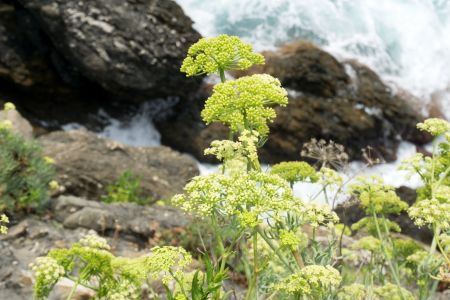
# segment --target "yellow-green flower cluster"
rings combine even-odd
[[[421,171],[423,169],[425,162],[424,155],[421,153],[416,153],[416,154],[407,159],[403,160],[399,168],[399,170],[404,170],[409,171],[408,177],[409,176],[410,177],[414,174]]]
[[[339,218],[335,212],[331,210],[329,205],[318,203],[312,202],[304,205],[304,221],[305,221],[315,228],[319,226],[319,225],[323,225],[331,228],[339,222]]]
[[[50,190],[55,191],[59,190],[60,187],[58,182],[55,180],[51,180],[48,184],[48,185],[50,189]]]
[[[85,236],[78,242],[82,245],[82,246],[94,249],[105,250],[110,250],[110,247],[107,242],[106,239],[102,238],[95,234],[89,234]]]
[[[307,296],[312,294],[319,295],[327,293],[331,290],[335,289],[340,285],[342,278],[338,270],[337,270],[331,266],[310,265],[301,269],[298,273],[291,275],[274,286],[275,289],[284,293],[300,296]]]
[[[297,161],[291,162],[282,162],[273,166],[270,173],[278,175],[287,181],[292,184],[296,182],[301,182],[306,181],[315,182],[318,180],[318,176],[314,168],[305,162]]]
[[[332,185],[337,186],[341,186],[343,183],[343,179],[341,175],[339,173],[332,169],[326,167],[322,167],[319,171],[319,182],[324,186],[328,186]]]
[[[284,229],[280,230],[279,235],[280,243],[281,247],[286,248],[291,250],[295,250],[301,242],[300,238],[298,236],[295,232]]]
[[[45,162],[46,163],[51,165],[55,164],[55,160],[52,158],[48,156],[44,156],[43,158]]]
[[[5,225],[9,223],[9,219],[5,214],[1,214],[0,217],[0,234],[6,234],[8,230],[8,229]]]
[[[282,88],[279,80],[267,74],[255,74],[257,75],[242,77],[236,80],[226,82],[215,85],[212,96],[207,99],[205,105],[202,115],[203,120],[208,124],[215,122],[221,122],[230,127],[232,132],[242,132],[244,129],[255,130],[262,136],[266,136],[269,131],[267,123],[273,121],[276,115],[275,110],[270,106],[275,105],[285,106],[288,102],[286,90]]]
[[[377,286],[374,290],[375,299],[378,300],[383,300],[387,299],[392,300],[415,300],[415,298],[412,293],[407,290],[403,288],[400,288],[396,285],[391,283],[387,283],[382,286],[378,287]],[[402,295],[403,297],[400,296]]]
[[[35,295],[38,299],[42,299],[46,297],[56,283],[65,273],[64,268],[54,259],[50,257],[39,257],[35,259],[35,263],[30,264],[31,269],[34,271],[36,279],[35,288]]]
[[[423,250],[419,250],[412,254],[407,257],[406,260],[410,263],[414,264],[414,265],[418,266],[424,262],[425,262],[429,254],[428,252]]]
[[[381,241],[378,239],[372,236],[365,236],[360,239],[354,243],[352,245],[352,249],[357,250],[364,250],[369,251],[373,253],[377,253],[380,252],[381,246]]]
[[[355,283],[353,284],[347,285],[341,288],[341,289],[338,294],[338,299],[341,300],[365,300],[366,298],[366,287],[361,284]]]
[[[222,160],[226,163],[235,160],[241,161],[244,166],[246,167],[248,161],[254,165],[259,165],[257,151],[257,146],[259,139],[259,135],[257,131],[244,130],[238,138],[236,142],[228,140],[216,140],[211,143],[211,147],[204,150],[205,155],[213,155],[217,157],[217,159]]]
[[[420,227],[426,225],[433,225],[440,228],[445,230],[450,228],[450,203],[442,203],[435,199],[431,200],[427,199],[418,202],[408,209],[408,213],[410,217],[416,225]]]
[[[186,76],[192,76],[204,74],[210,74],[223,71],[232,70],[241,70],[249,68],[254,64],[264,64],[265,61],[262,55],[254,53],[251,45],[243,42],[237,36],[229,36],[224,34],[214,38],[203,38],[189,48],[187,56],[184,60],[180,70],[188,75]]]
[[[397,214],[408,208],[408,204],[400,199],[395,192],[395,188],[389,185],[385,185],[381,177],[375,176],[361,176],[356,178],[356,182],[349,187],[349,192],[358,197],[361,202],[361,206],[365,209],[367,214],[381,214],[379,213],[388,214],[392,213]]]
[[[213,174],[205,176],[194,177],[191,182],[185,186],[186,195],[178,195],[173,198],[173,203],[184,210],[198,215],[204,217],[209,217],[215,215],[226,217],[236,217],[244,227],[253,227],[262,222],[263,217],[266,218],[271,217],[276,221],[280,219],[285,211],[301,212],[303,204],[300,200],[294,198],[288,183],[279,176],[252,171],[248,173],[244,172],[230,176],[219,174]]]
[[[365,217],[360,220],[352,225],[351,227],[353,231],[365,230],[370,234],[374,236],[377,236],[377,226],[374,218],[372,217]],[[387,220],[380,220],[378,221],[378,225],[380,232],[386,233],[393,232],[401,232],[401,229],[399,225],[393,221],[389,220],[385,219]],[[388,232],[385,231],[387,230]]]
[[[107,299],[112,300],[137,300],[141,299],[140,290],[133,282],[127,279],[122,279],[116,286],[113,290],[108,291]]]
[[[190,254],[184,249],[180,247],[167,246],[163,247],[155,247],[151,249],[151,255],[146,259],[145,263],[149,272],[151,278],[156,279],[161,279],[163,283],[167,285],[172,280],[176,278],[180,280],[183,276],[183,269],[192,263],[192,258]]]
[[[16,108],[14,104],[10,102],[6,102],[4,105],[4,109],[3,110],[7,112],[8,111],[15,110]]]
[[[8,130],[12,128],[13,126],[12,122],[9,120],[4,120],[0,122],[0,129],[4,129]]]
[[[450,254],[450,235],[445,233],[443,233],[439,236],[439,240],[442,247]]]
[[[447,132],[450,131],[450,123],[442,119],[436,118],[431,118],[426,120],[422,123],[417,124],[417,128],[423,131],[425,131],[429,133],[434,136],[438,136]]]

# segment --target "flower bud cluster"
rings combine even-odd
[[[431,118],[426,120],[422,123],[417,124],[417,128],[423,131],[425,131],[429,133],[434,136],[438,136],[442,134],[447,133],[450,131],[450,123],[442,119],[436,118]]]
[[[233,70],[241,70],[249,68],[254,64],[264,64],[265,61],[262,55],[254,53],[251,45],[243,42],[236,36],[229,36],[224,34],[214,38],[203,38],[189,48],[187,56],[184,60],[180,70],[188,75],[186,76],[192,76],[204,74],[210,74],[222,71]]]
[[[250,76],[242,77],[236,80],[226,82],[215,85],[213,90],[213,94],[206,100],[205,107],[201,114],[204,121],[208,124],[215,122],[220,122],[230,127],[232,132],[241,132],[245,129],[255,130],[262,136],[267,136],[269,131],[267,122],[272,122],[276,115],[275,111],[271,106],[276,104],[282,106],[286,106],[288,102],[287,91],[282,87],[279,80],[267,74],[257,74]]]
[[[442,203],[435,199],[431,200],[427,199],[418,202],[408,209],[408,213],[410,217],[414,222],[417,226],[421,227],[425,225],[433,225],[445,230],[450,229],[450,203]]]
[[[5,225],[9,223],[9,219],[5,214],[1,214],[0,217],[0,234],[6,234],[8,230],[8,229]]]
[[[106,239],[102,238],[95,234],[89,234],[85,236],[78,242],[82,245],[82,246],[94,249],[105,250],[110,250],[110,247],[107,242]]]
[[[313,293],[316,294],[322,294],[327,293],[331,290],[335,289],[340,285],[342,278],[338,270],[337,270],[331,266],[310,265],[303,268],[298,272],[286,278],[274,286],[275,290],[277,290],[289,294],[300,296],[307,296]]]

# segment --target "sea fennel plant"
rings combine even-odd
[[[202,258],[203,266],[192,272],[186,272],[192,257],[183,249],[172,247],[152,248],[148,256],[131,259],[116,257],[109,252],[107,242],[96,236],[88,236],[68,249],[53,249],[46,258],[40,258],[33,267],[37,277],[35,288],[37,298],[45,298],[61,276],[95,290],[97,299],[141,299],[139,292],[142,284],[160,280],[165,289],[164,296],[156,290],[150,295],[154,298],[203,300],[208,299],[281,299],[326,300],[367,299],[432,300],[438,282],[450,279],[449,265],[450,240],[449,236],[450,136],[448,123],[441,120],[428,120],[418,127],[435,135],[441,135],[445,138],[436,144],[433,157],[417,156],[405,162],[404,168],[418,173],[424,181],[424,187],[420,189],[418,202],[410,208],[396,194],[394,188],[377,177],[358,177],[350,182],[330,167],[340,168],[347,163],[348,157],[342,146],[331,142],[311,141],[302,152],[303,156],[319,160],[318,169],[305,162],[284,162],[266,169],[262,168],[258,156],[258,150],[263,146],[269,135],[269,125],[276,117],[275,106],[286,106],[288,101],[287,93],[276,78],[262,74],[227,80],[225,74],[228,70],[245,69],[254,64],[264,64],[264,58],[252,51],[252,47],[236,37],[222,35],[216,38],[205,38],[191,46],[180,70],[190,76],[216,73],[222,80],[214,88],[201,115],[206,124],[219,122],[229,127],[229,140],[213,141],[204,154],[215,156],[221,163],[218,173],[194,177],[185,187],[184,193],[173,197],[172,203],[208,226],[211,232],[199,232],[202,250],[193,255]],[[367,216],[353,225],[352,229],[366,235],[351,245],[343,246],[343,240],[349,229],[342,225],[333,209],[337,199],[349,195],[360,204]],[[405,210],[419,226],[429,226],[434,232],[433,242],[429,250],[412,241],[397,238],[392,234],[400,231],[400,226],[388,218]],[[293,188],[296,183],[315,185],[318,189],[316,193],[302,199],[294,196]],[[246,285],[243,294],[227,284],[236,274],[244,276]],[[318,203],[319,198],[328,204]]]

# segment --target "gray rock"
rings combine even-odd
[[[170,197],[177,193],[182,192],[184,185],[194,176],[198,175],[199,171],[195,160],[186,155],[181,154],[166,147],[158,147],[138,148],[126,146],[108,139],[98,137],[96,134],[83,130],[76,130],[67,132],[55,132],[42,136],[38,140],[43,147],[45,155],[55,159],[59,182],[65,189],[68,194],[80,196],[95,200],[99,199],[101,195],[105,194],[105,187],[116,182],[122,173],[128,170],[141,179],[142,196],[149,197],[153,200]]]
[[[13,132],[22,136],[27,139],[31,139],[33,136],[33,129],[30,123],[16,110],[8,111],[6,112],[2,110],[0,112],[0,122],[6,120],[7,120],[11,121],[13,126],[12,128]]]
[[[146,240],[153,237],[156,229],[170,229],[176,227],[184,227],[188,225],[189,219],[181,212],[174,208],[156,205],[150,206],[141,206],[133,203],[107,204],[83,199],[72,196],[62,196],[52,201],[52,209],[55,215],[55,219],[61,222],[65,227],[73,229],[81,227],[82,228],[92,229],[98,232],[115,232],[121,234],[137,237]]]

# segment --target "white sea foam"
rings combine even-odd
[[[439,98],[443,103],[445,113],[450,119],[450,98],[448,89],[450,85],[450,24],[450,1],[443,0],[296,0],[179,0],[178,2],[195,22],[194,26],[205,36],[213,36],[224,33],[237,35],[256,46],[258,50],[271,49],[283,43],[297,39],[305,39],[315,43],[342,59],[355,58],[373,68],[386,80],[405,89],[425,101],[429,101],[433,95],[439,94]]]

